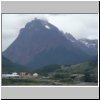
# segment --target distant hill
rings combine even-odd
[[[82,63],[73,65],[53,65],[45,66],[45,67],[34,70],[32,71],[35,72],[39,73],[39,74],[48,77],[46,76],[50,76],[52,78],[61,80],[65,79],[63,80],[71,79],[69,78],[73,75],[83,75],[84,77],[84,81],[89,82],[97,82],[98,80],[98,60],[96,59]]]
[[[24,71],[26,69],[24,68],[23,67],[23,66],[13,63],[9,60],[3,56],[2,57],[2,73],[6,73],[17,72]]]
[[[89,39],[80,39],[78,40],[80,43],[81,48],[84,44],[84,47],[85,45],[84,50],[88,52],[88,54],[92,55],[93,56],[99,55],[98,54],[98,40],[96,39],[91,40]]]
[[[92,57],[96,56],[97,54],[98,56],[98,40],[96,39],[75,39],[70,33],[66,33],[65,35],[67,39],[71,41],[73,45],[74,45],[79,48],[80,48],[86,53]]]

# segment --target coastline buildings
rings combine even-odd
[[[16,72],[11,73],[13,74],[2,74],[2,78],[30,78],[35,77],[33,78],[38,77],[38,73],[32,73],[34,74],[26,72],[20,72],[19,74]]]
[[[18,78],[20,76],[15,72],[11,73],[13,74],[2,74],[2,78],[16,78],[14,77]]]

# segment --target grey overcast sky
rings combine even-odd
[[[51,23],[57,27],[65,33],[67,32],[72,34],[76,39],[84,38],[93,39],[98,39],[98,15],[96,14],[2,14],[2,51],[4,51],[17,37],[19,33],[19,30],[24,27],[26,23],[32,20],[36,17],[41,19],[45,19],[49,21]]]

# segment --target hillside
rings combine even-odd
[[[35,70],[32,72],[36,72],[43,76],[50,77],[51,79],[63,81],[69,82],[72,81],[72,77],[79,77],[80,82],[82,78],[82,81],[89,82],[97,82],[98,80],[98,62],[96,58],[95,60],[89,61],[83,63],[72,65],[52,65],[46,66],[42,68]]]
[[[26,70],[24,69],[23,66],[13,63],[9,60],[3,56],[2,57],[2,73],[5,73],[18,72]]]

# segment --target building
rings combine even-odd
[[[21,72],[20,75],[20,77],[25,77],[23,78],[32,77],[32,74],[27,72]]]
[[[38,77],[38,73],[34,73],[33,76],[34,77]]]
[[[16,78],[21,77],[15,72],[11,73],[13,74],[2,74],[2,78]]]

